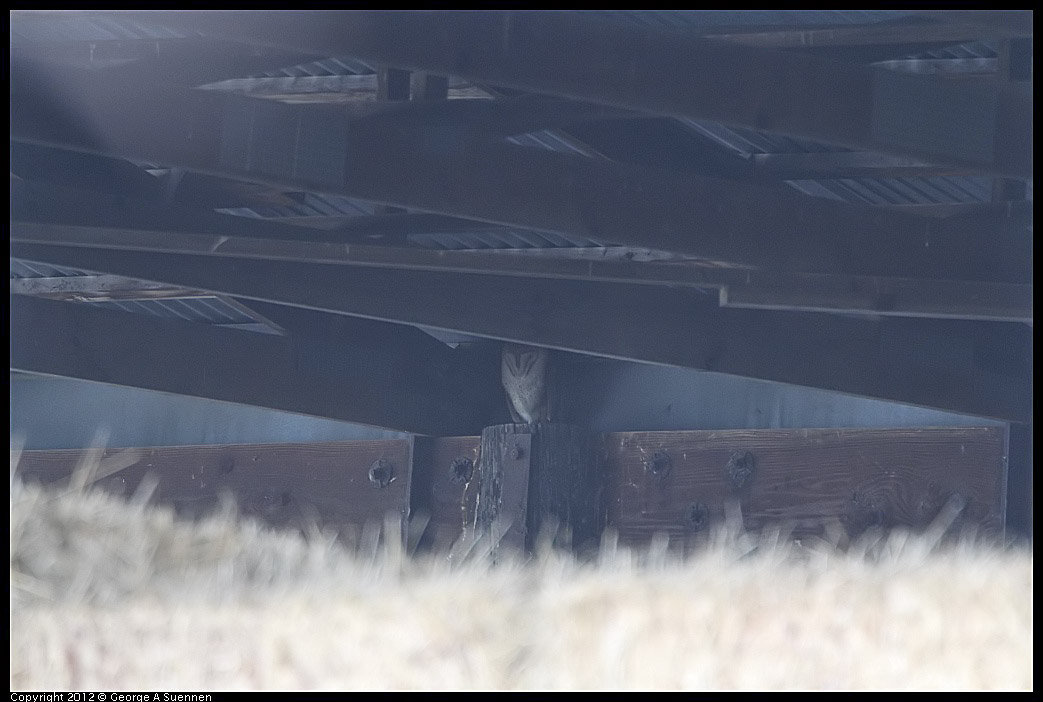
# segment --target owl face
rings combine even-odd
[[[530,377],[543,372],[548,356],[546,349],[509,344],[503,346],[502,363],[504,375],[516,378]]]
[[[501,381],[505,390],[512,417],[516,423],[523,422],[530,424],[542,421],[550,421],[549,407],[547,403],[548,363],[549,353],[546,349],[510,344],[505,344],[503,348],[501,368]]]

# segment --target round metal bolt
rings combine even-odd
[[[687,529],[693,531],[697,531],[705,527],[708,522],[708,508],[703,503],[691,503],[686,509],[684,515],[684,523]]]
[[[738,490],[746,486],[752,479],[755,467],[755,459],[751,452],[747,451],[745,452],[736,452],[731,455],[727,465],[727,472],[730,483],[733,489]]]
[[[672,464],[671,458],[665,450],[656,449],[650,458],[646,458],[644,465],[647,473],[655,477],[664,478],[668,476],[671,470]]]
[[[382,458],[372,464],[369,470],[369,481],[379,488],[385,488],[392,482],[393,476],[393,464],[386,459]]]
[[[464,457],[458,457],[452,461],[450,468],[450,481],[457,483],[465,483],[470,480],[473,472],[473,462],[470,458]]]
[[[517,460],[521,458],[524,454],[523,448],[519,445],[516,444],[510,447],[509,453],[509,457],[513,460]]]

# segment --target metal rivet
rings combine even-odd
[[[729,481],[733,489],[737,490],[741,489],[747,485],[753,477],[755,466],[755,459],[751,452],[748,451],[744,452],[736,452],[732,454],[727,464],[727,472]]]
[[[684,523],[687,528],[692,531],[697,531],[705,527],[708,521],[708,509],[705,504],[694,502],[687,507],[684,514]]]
[[[450,481],[457,483],[465,483],[470,480],[473,472],[473,462],[470,458],[464,457],[458,457],[453,460],[450,467]]]
[[[671,471],[672,463],[670,456],[664,449],[657,449],[650,458],[647,458],[644,463],[645,471],[654,477],[663,478],[667,477]]]
[[[393,476],[393,464],[386,459],[382,458],[372,464],[369,470],[369,481],[379,488],[385,488],[392,482]]]
[[[509,453],[509,457],[513,460],[517,460],[521,458],[524,454],[524,450],[519,444],[515,444],[510,447]]]

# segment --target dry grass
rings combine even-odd
[[[93,474],[114,468],[95,464],[80,472],[68,488],[46,490],[11,479],[11,686],[24,689],[1032,689],[1032,557],[1026,549],[997,549],[969,543],[937,549],[944,523],[924,537],[897,533],[840,550],[825,542],[797,547],[783,540],[755,540],[734,530],[718,532],[711,545],[683,561],[668,554],[662,542],[639,554],[605,545],[597,563],[583,564],[551,551],[526,564],[502,561],[491,567],[479,548],[455,563],[406,558],[394,537],[378,541],[374,530],[352,551],[317,529],[307,536],[275,532],[235,518],[233,508],[199,523],[180,523],[169,510],[148,505],[147,488],[128,502],[87,488]]]

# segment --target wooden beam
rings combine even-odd
[[[467,484],[472,481],[479,458],[480,436],[464,437],[413,437],[413,469],[410,494],[410,514],[422,522],[426,520],[426,527],[418,545],[422,551],[447,552],[462,534],[464,521],[464,495]]]
[[[955,499],[959,518],[953,530],[971,526],[1001,535],[1004,523],[1005,429],[991,427],[755,430],[667,432],[630,432],[605,435],[604,445],[609,483],[615,491],[609,498],[609,520],[624,543],[644,542],[657,532],[680,539],[706,534],[711,527],[724,525],[728,503],[737,503],[744,528],[756,532],[770,525],[791,527],[795,535],[826,535],[825,525],[838,519],[852,539],[871,527],[924,529]]]
[[[334,531],[353,546],[364,528],[382,525],[390,514],[406,517],[411,476],[407,439],[312,443],[159,447],[135,449],[113,449],[102,452],[99,478],[93,485],[108,492],[130,497],[148,475],[157,480],[152,500],[174,508],[183,519],[207,516],[219,508],[222,493],[233,494],[239,514],[281,528],[293,527],[304,530],[317,525]],[[23,480],[48,484],[67,480],[85,456],[81,450],[22,451],[17,469]],[[370,469],[381,460],[391,472],[391,480],[382,486],[370,481]],[[114,462],[127,451],[132,465],[105,476],[106,462]]]
[[[715,301],[696,291],[601,283],[371,269],[255,261],[228,261],[213,257],[145,254],[133,252],[14,244],[12,256],[203,289],[241,297],[417,325],[590,354],[721,372],[1008,420],[1019,420],[1031,415],[1031,386],[1024,383],[1032,358],[1011,357],[984,369],[977,366],[975,350],[984,340],[998,340],[1025,327],[935,320],[886,320],[875,322],[824,315],[717,308]]]
[[[721,304],[812,311],[837,311],[897,316],[1008,321],[1031,321],[1033,317],[1032,284],[1021,284],[781,273],[744,268],[709,266],[691,261],[624,249],[567,249],[548,251],[450,251],[365,245],[263,240],[211,235],[11,222],[11,242],[129,250],[157,253],[197,254],[220,257],[453,273],[479,273],[514,276],[720,290]]]
[[[287,189],[342,193],[374,202],[629,245],[686,253],[705,258],[794,270],[914,277],[961,278],[979,276],[981,260],[994,255],[1008,258],[1010,265],[1023,265],[1023,254],[1005,249],[1007,241],[991,232],[954,232],[939,224],[876,208],[803,196],[769,187],[619,165],[595,159],[475,139],[432,144],[433,137],[359,120],[345,127],[342,113],[327,106],[291,106],[160,86],[131,86],[82,75],[78,81],[61,83],[44,99],[38,94],[36,69],[21,65],[12,76],[12,132],[20,139],[94,152],[119,153],[217,175],[264,183]]]
[[[545,458],[562,460],[561,453],[543,456],[558,438],[550,430],[522,433],[494,426],[481,454],[487,458],[498,448],[504,459],[501,472],[504,481],[497,489],[479,471],[479,436],[317,443],[162,447],[104,451],[94,486],[118,494],[131,496],[148,473],[158,480],[154,499],[191,517],[214,510],[223,491],[231,491],[244,514],[277,526],[308,526],[311,518],[349,539],[368,523],[381,522],[389,513],[429,519],[422,544],[445,553],[462,533],[467,499],[483,487],[504,499],[499,512],[514,510],[521,517],[520,542],[531,540],[534,520],[549,512],[561,523],[591,518],[573,528],[574,540],[595,540],[603,522],[614,528],[624,543],[641,543],[657,532],[681,540],[703,535],[724,521],[726,504],[738,504],[744,528],[754,532],[773,526],[792,529],[795,536],[828,536],[827,527],[839,522],[853,538],[869,527],[922,529],[938,519],[954,518],[953,533],[966,526],[996,532],[1004,528],[1005,429],[992,427],[625,432],[578,438],[594,445],[585,450],[570,440],[563,443],[569,469],[517,481]],[[84,457],[81,450],[22,451],[17,470],[24,480],[48,484],[67,480]],[[369,477],[375,465],[391,472],[385,487]],[[595,474],[583,454],[601,455]],[[514,441],[531,450],[513,458]],[[607,515],[594,505],[607,505]]]
[[[569,12],[413,12],[361,11],[348,13],[223,11],[149,14],[156,21],[195,28],[215,36],[336,55],[347,54],[412,70],[424,70],[515,88],[674,116],[703,119],[855,148],[954,164],[1027,179],[1032,178],[1032,95],[987,83],[955,83],[821,59],[813,56],[738,45],[635,25],[616,24]]]
[[[465,433],[481,423],[466,402],[454,395],[452,390],[402,370],[424,362],[404,345],[382,345],[379,355],[361,345],[332,349],[297,342],[287,337],[215,328],[211,326],[100,309],[87,305],[11,295],[11,369],[201,397],[419,433]]]
[[[474,523],[465,524],[465,530],[480,536],[492,537],[494,551],[501,547],[532,552],[542,538],[557,546],[589,552],[597,550],[605,523],[605,487],[598,463],[595,436],[582,428],[561,424],[509,424],[486,427],[482,432],[478,463],[474,471],[466,493],[474,498],[474,505],[464,505],[465,513],[474,513]]]

